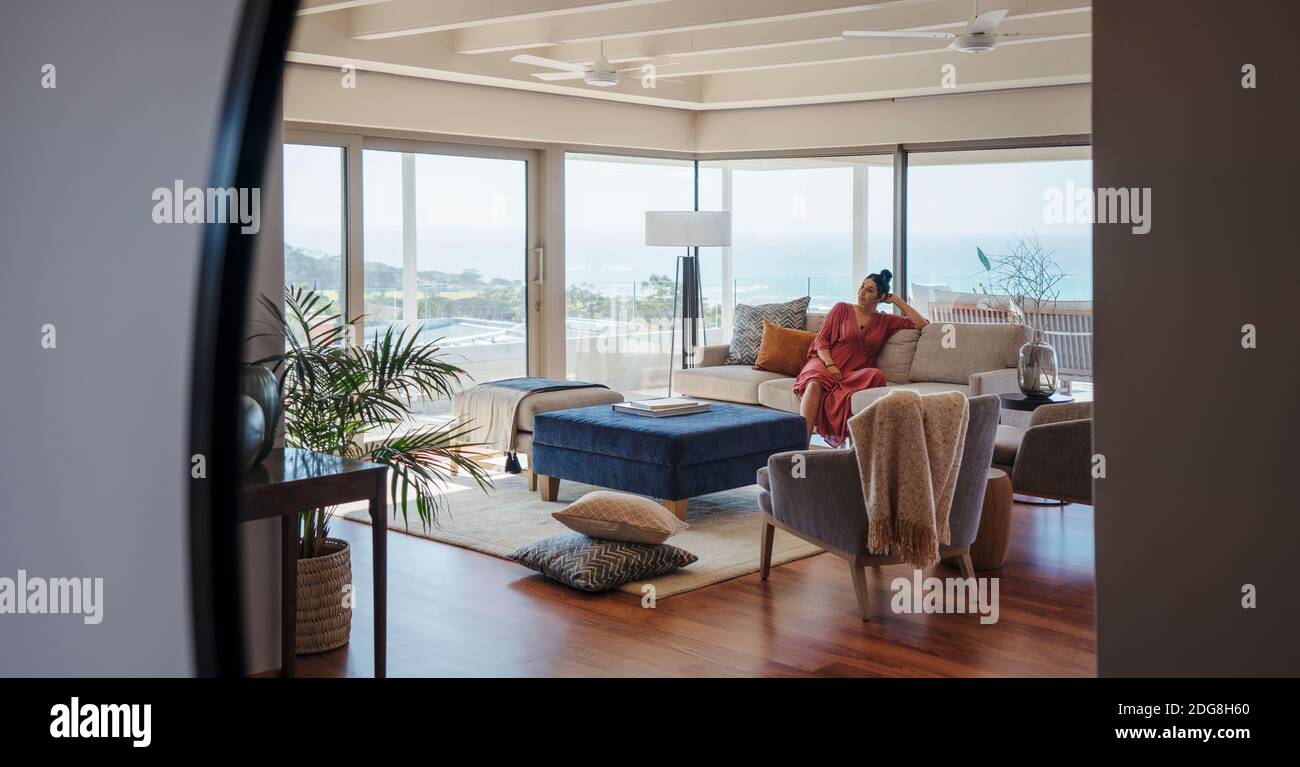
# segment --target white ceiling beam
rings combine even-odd
[[[643,87],[638,72],[628,72],[619,85],[609,88],[597,88],[581,83],[547,83],[530,76],[533,68],[511,62],[508,57],[464,57],[450,51],[450,33],[374,41],[352,39],[348,33],[346,22],[337,13],[300,19],[294,28],[285,58],[289,62],[335,68],[351,67],[361,73],[356,87],[364,88],[364,74],[368,71],[494,87],[501,87],[675,108],[694,109],[699,99],[701,79],[693,78],[680,82],[655,81],[653,88]]]
[[[769,50],[815,43],[824,44],[841,42],[841,32],[847,29],[887,29],[956,31],[968,23],[971,6],[968,0],[936,0],[922,5],[892,5],[830,16],[824,15],[777,23],[749,24],[608,40],[605,44],[605,52],[612,62],[638,61],[654,58],[710,57],[719,54]],[[1091,0],[1003,0],[995,4],[1012,11],[1003,25],[1010,31],[1013,24],[1031,19],[1062,19],[1071,25],[1070,17],[1091,14]],[[597,56],[599,42],[556,44],[547,48],[543,55],[565,61],[586,62]],[[861,40],[864,45],[878,41]]]
[[[300,0],[297,12],[297,16],[305,16],[350,9],[368,5],[376,5],[390,0]]]
[[[655,89],[643,87],[638,71],[627,72],[620,86],[600,90],[577,81],[545,82],[531,76],[537,69],[510,61],[510,55],[470,56],[456,52],[456,31],[364,41],[352,37],[351,13],[320,13],[298,18],[286,58],[290,61],[338,68],[344,66],[421,78],[692,110],[708,110],[882,99],[981,90],[1020,88],[1090,82],[1089,40],[1091,16],[1082,0],[997,0],[1022,12],[1008,18],[1001,31],[1051,35],[1039,38],[1008,38],[992,54],[958,54],[930,41],[842,40],[837,34],[859,15],[876,19],[856,28],[946,28],[965,24],[951,12],[962,0],[937,0],[920,6],[838,14],[811,16],[769,24],[759,22],[684,34],[699,39],[707,34],[722,47],[671,56],[674,66],[660,66]],[[939,66],[948,61],[958,66],[958,87],[954,90],[941,89]],[[779,45],[776,38],[712,37],[716,34],[784,30],[787,42]],[[799,42],[817,22],[828,22],[835,35],[810,42]],[[767,0],[726,0],[732,4],[744,2],[746,8]],[[493,9],[499,12],[512,0],[494,0]],[[787,9],[801,0],[786,0],[781,6]]]
[[[588,42],[678,32],[688,32],[734,25],[746,25],[848,13],[884,5],[913,5],[924,0],[782,0],[669,0],[652,6],[602,10],[543,20],[522,21],[459,29],[455,35],[455,50],[465,54],[480,54],[540,47],[564,43]]]
[[[786,45],[778,48],[747,49],[703,56],[670,56],[673,66],[657,65],[658,76],[675,78],[792,67],[815,67],[819,65],[944,53],[948,50],[945,41],[869,39],[846,40],[837,37],[828,41]],[[1039,56],[1049,59],[1053,54],[1050,44],[1059,41],[1091,37],[1091,14],[1084,13],[1069,16],[1008,18],[998,31],[1017,34],[1024,37],[1010,37],[1000,42],[999,47],[1022,45],[1041,46]],[[815,70],[804,76],[817,77]]]
[[[482,25],[536,22],[567,15],[662,4],[669,0],[490,0],[436,0],[391,0],[383,3],[354,8],[348,14],[352,38],[369,40],[425,34]]]
[[[717,74],[703,78],[702,109],[724,109],[952,94],[965,92],[1084,83],[1091,82],[1091,41],[1088,37],[1051,42],[1051,54],[1045,56],[1040,45],[1006,45],[991,53],[974,55],[951,51],[879,61],[858,61],[820,65],[813,74],[804,68],[774,69]],[[948,64],[955,66],[955,88],[943,88],[942,67]]]

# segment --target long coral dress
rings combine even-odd
[[[839,446],[845,440],[852,396],[857,391],[886,385],[885,374],[875,366],[877,356],[887,339],[898,331],[916,327],[904,316],[879,312],[873,315],[865,331],[859,328],[853,305],[838,302],[827,315],[809,350],[808,359],[797,378],[792,390],[801,399],[810,382],[816,381],[824,393],[814,423],[815,429],[830,446]],[[842,379],[836,381],[816,352],[825,348],[842,374]]]

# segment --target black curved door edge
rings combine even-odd
[[[245,672],[237,524],[239,482],[236,406],[254,238],[240,233],[237,225],[205,225],[196,308],[192,370],[190,438],[192,454],[205,456],[207,478],[191,478],[189,517],[192,610],[196,673],[200,676],[243,676]],[[221,109],[209,185],[213,187],[247,189],[261,186],[272,122],[281,89],[284,57],[297,1],[245,0]]]

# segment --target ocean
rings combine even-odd
[[[756,303],[784,300],[811,292],[824,300],[852,300],[856,286],[852,284],[852,246],[848,236],[816,236],[749,232],[737,234],[732,249],[735,300]],[[676,259],[685,249],[646,247],[639,231],[579,232],[567,235],[566,280],[568,285],[589,285],[609,294],[629,295],[653,275],[674,276]],[[522,232],[471,230],[422,232],[417,241],[418,269],[455,273],[475,269],[485,281],[501,279],[517,284],[526,278],[526,254]],[[916,284],[945,284],[957,291],[972,291],[985,277],[976,254],[977,246],[993,257],[1008,250],[1016,232],[1003,235],[913,235],[909,240],[908,280]],[[1061,300],[1091,300],[1091,235],[1038,233],[1039,240],[1068,275],[1060,284]],[[368,227],[364,238],[368,258],[395,266],[401,265],[401,230],[386,231]],[[721,249],[700,249],[703,283],[707,294],[719,295],[722,273]],[[868,267],[873,271],[892,266],[892,240],[887,233],[867,238]],[[329,235],[287,231],[287,244],[305,248],[314,255],[330,252]]]

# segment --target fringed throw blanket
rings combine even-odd
[[[958,391],[924,395],[908,390],[897,390],[880,398],[848,421],[858,462],[869,523],[868,549],[875,554],[892,554],[917,567],[929,567],[939,560],[939,545],[950,543],[949,514],[963,451],[969,413],[966,397]]]
[[[506,471],[519,474],[521,468],[516,455],[516,426],[519,405],[530,394],[560,390],[599,387],[606,388],[599,384],[537,377],[523,377],[482,383],[453,396],[453,414],[459,423],[472,428],[467,436],[474,442],[496,447],[506,454]]]

